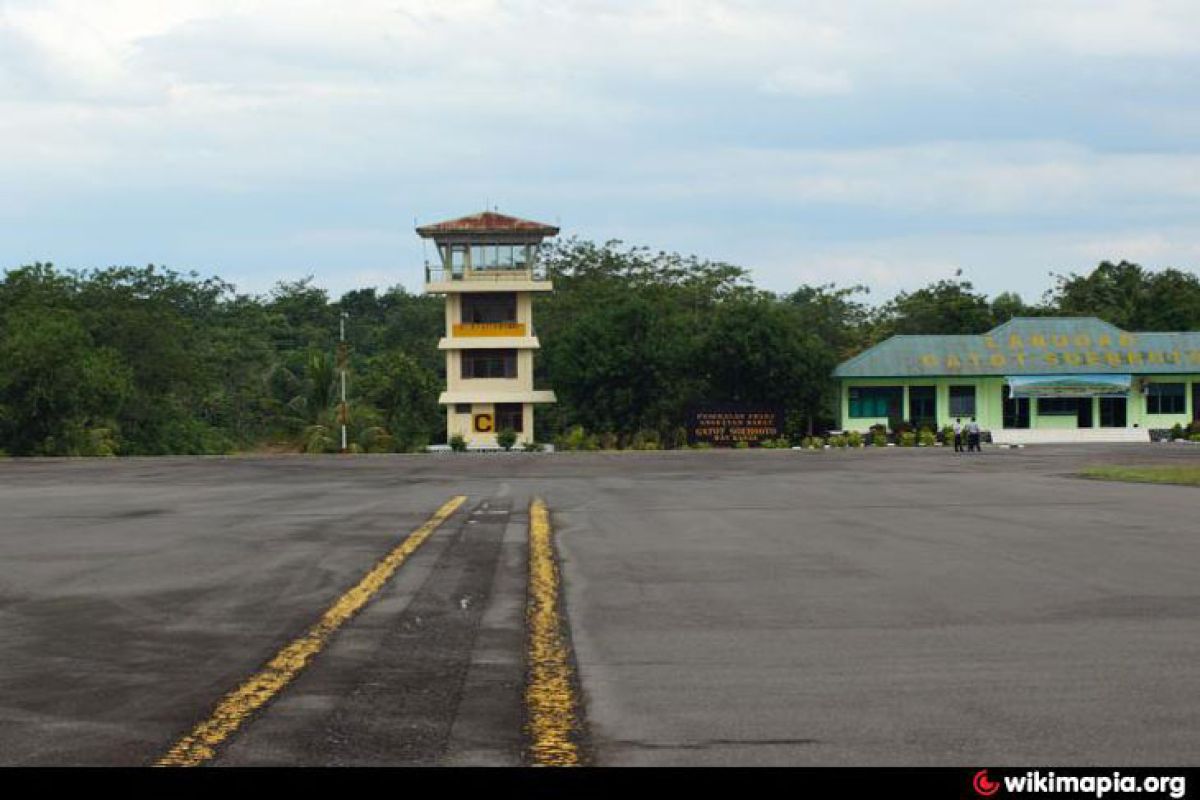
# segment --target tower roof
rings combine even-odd
[[[553,236],[558,234],[559,227],[506,215],[491,211],[484,211],[479,213],[447,221],[417,227],[416,232],[423,238],[436,238],[444,235],[467,234],[471,235],[488,234],[527,234],[543,236]]]

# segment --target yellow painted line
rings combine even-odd
[[[156,766],[198,766],[214,757],[217,747],[239,729],[253,713],[266,704],[299,674],[339,628],[367,604],[405,561],[466,500],[466,496],[455,496],[438,509],[432,517],[415,530],[381,560],[352,588],[342,595],[306,633],[283,648],[264,667],[223,698],[209,717],[182,738],[156,762]]]
[[[542,499],[535,499],[530,507],[529,550],[530,583],[527,611],[528,643],[528,679],[525,695],[528,721],[529,761],[536,766],[578,766],[582,760],[579,742],[580,714],[569,645],[563,629],[560,611],[560,573],[554,556],[553,535],[547,508]]]

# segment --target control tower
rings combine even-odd
[[[508,429],[516,432],[518,444],[534,442],[534,404],[556,402],[554,391],[535,391],[533,381],[533,355],[540,346],[532,321],[532,294],[552,291],[552,284],[538,265],[538,251],[543,239],[559,234],[557,227],[492,212],[481,213],[416,228],[417,234],[436,243],[438,265],[426,264],[425,293],[445,295],[446,323],[438,348],[446,353],[447,387],[438,400],[447,410],[447,438],[460,434],[471,447],[497,446],[497,432]]]

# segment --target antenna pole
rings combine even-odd
[[[347,424],[346,381],[346,373],[347,351],[345,339],[345,322],[348,315],[344,310],[340,316],[340,335],[338,355],[340,374],[340,395],[341,399],[339,415],[341,424],[341,452],[345,453],[347,449]]]

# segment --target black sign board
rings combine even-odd
[[[693,408],[689,414],[688,435],[690,444],[707,443],[716,446],[735,446],[741,441],[752,445],[783,436],[783,414],[780,409],[767,406],[733,405],[716,405]]]

